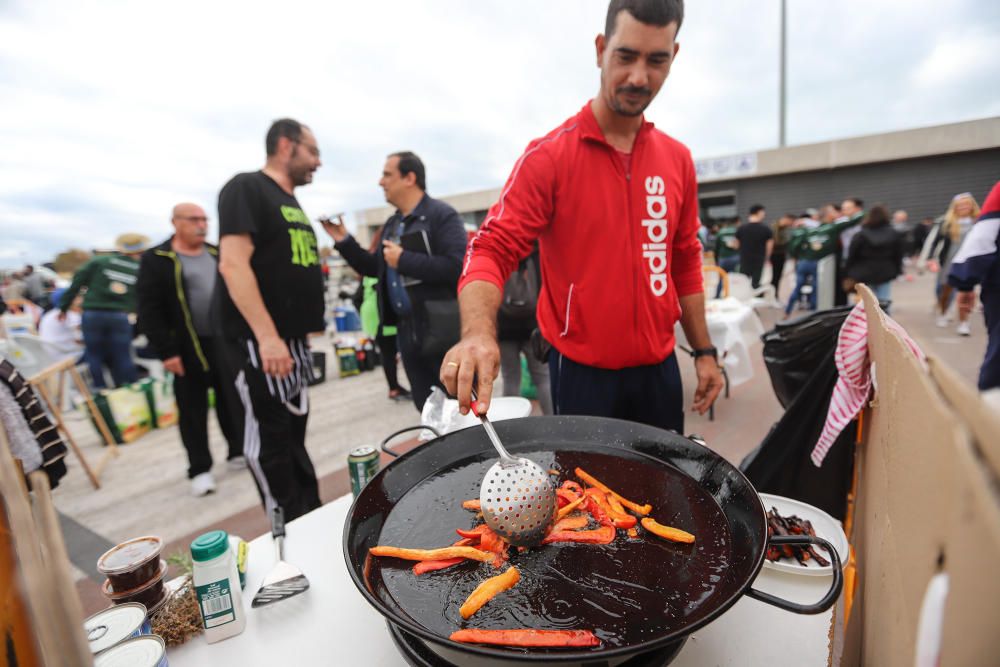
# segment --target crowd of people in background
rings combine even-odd
[[[956,296],[948,281],[949,268],[981,210],[970,192],[955,195],[943,215],[911,224],[907,210],[899,209],[892,212],[882,203],[866,208],[863,200],[853,197],[800,212],[785,213],[769,221],[763,204],[753,204],[748,210],[744,222],[738,217],[704,225],[701,235],[704,246],[713,253],[715,264],[726,271],[746,274],[755,290],[762,285],[765,264],[770,266],[770,283],[776,299],[782,298],[782,281],[786,272],[794,275],[793,287],[784,302],[786,318],[795,312],[817,310],[817,263],[828,257],[835,257],[834,305],[844,305],[857,283],[865,283],[887,308],[891,308],[893,282],[910,272],[923,273],[926,269],[937,273],[933,301],[937,327],[948,327],[957,316],[957,335],[970,335],[968,314],[952,308]]]

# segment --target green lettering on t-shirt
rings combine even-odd
[[[291,223],[309,224],[309,221],[304,212],[299,208],[285,205],[281,205],[280,210],[286,222]]]
[[[307,267],[318,264],[317,243],[315,235],[311,229],[289,229],[290,241],[292,252],[292,264]]]

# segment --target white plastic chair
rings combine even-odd
[[[8,337],[6,355],[22,376],[29,378],[37,374],[59,360],[59,356],[54,353],[47,344],[37,336],[29,334],[15,334]]]
[[[730,273],[728,277],[729,287],[729,296],[749,305],[755,309],[759,307],[781,308],[781,304],[777,301],[774,287],[770,284],[762,284],[754,290],[750,277],[739,273]]]

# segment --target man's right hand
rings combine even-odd
[[[446,353],[440,371],[440,379],[449,393],[458,399],[461,414],[468,414],[472,403],[471,394],[474,378],[477,382],[476,391],[478,399],[476,414],[485,414],[489,407],[494,380],[498,377],[500,362],[499,344],[494,336],[485,334],[473,334],[466,336]]]
[[[259,349],[262,369],[266,374],[282,378],[287,376],[291,373],[294,363],[293,359],[285,342],[278,336],[263,339],[259,341]]]
[[[175,375],[182,377],[185,375],[184,365],[180,356],[175,356],[164,360],[163,365],[165,370]]]
[[[320,222],[324,229],[337,244],[343,241],[350,235],[343,221],[343,215],[337,215],[334,220],[327,218],[320,218]]]

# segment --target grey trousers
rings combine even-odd
[[[520,396],[521,382],[521,371],[520,354],[523,352],[527,360],[527,367],[537,391],[537,397],[541,408],[544,415],[553,415],[553,406],[550,385],[550,380],[548,364],[539,361],[532,356],[529,339],[522,340],[507,340],[499,342],[501,367],[501,375],[503,382],[503,396]]]

